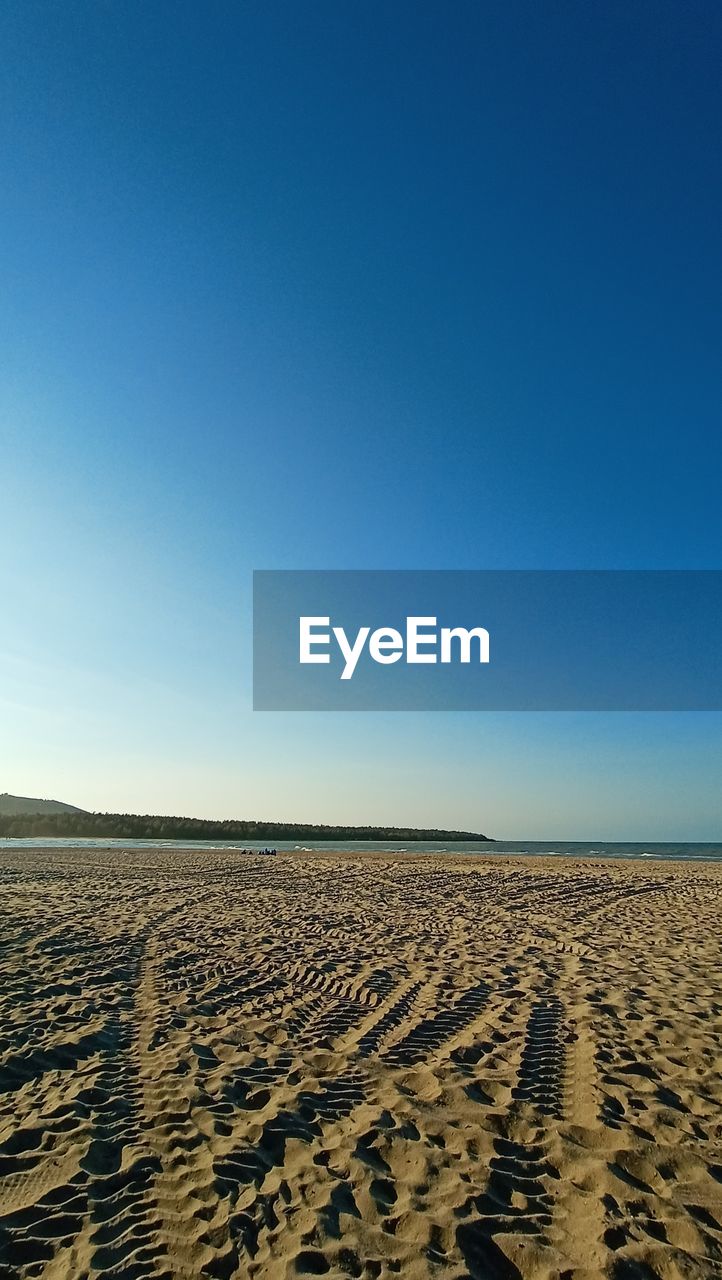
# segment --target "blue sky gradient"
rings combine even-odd
[[[252,715],[249,665],[252,568],[720,568],[720,512],[722,89],[717,65],[722,13],[714,3],[505,4],[300,5],[39,3],[23,0],[0,11],[3,70],[0,84],[2,433],[0,708],[0,789],[60,797],[91,808],[481,828],[504,838],[721,838],[722,717],[715,715]]]

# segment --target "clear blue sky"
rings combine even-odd
[[[720,715],[253,715],[250,710],[250,593],[252,568],[720,567],[722,350],[721,8],[715,3],[325,3],[64,3],[9,0],[0,11],[1,461],[0,790],[57,796],[88,807],[307,820],[472,826],[502,837],[722,838]]]

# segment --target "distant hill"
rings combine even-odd
[[[416,840],[453,842],[464,841],[486,841],[490,838],[475,832],[386,827],[351,827],[244,820],[226,820],[218,821],[157,815],[90,813],[58,802],[25,800],[3,795],[0,799],[0,837],[110,838],[247,842],[252,843],[282,841],[349,841],[378,840],[403,842]],[[11,801],[18,805],[43,806],[35,809],[3,807],[3,801]]]
[[[87,811],[66,803],[50,799],[43,799],[14,796],[8,793],[0,793],[0,815],[6,816],[29,815],[74,814],[83,814]]]

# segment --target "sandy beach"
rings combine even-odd
[[[564,860],[299,854],[265,858],[215,851],[24,850],[0,853],[2,1000],[0,1008],[0,1278],[288,1278],[297,1276],[581,1280],[688,1280],[722,1276],[722,1002],[719,931],[722,867]]]

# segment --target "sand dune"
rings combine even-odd
[[[22,851],[0,853],[1,960],[0,1047],[0,1277],[50,1280],[231,1277],[290,1278],[298,1276],[580,1280],[693,1280],[722,1275],[722,1010],[719,933],[722,869],[697,865],[301,854],[266,859],[219,852]]]

